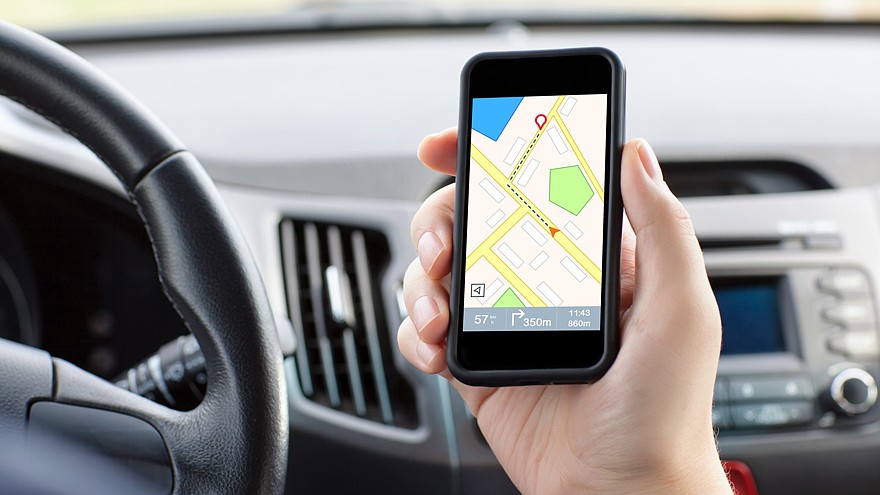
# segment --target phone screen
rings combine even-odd
[[[488,54],[473,58],[463,70],[456,193],[454,262],[450,292],[450,370],[474,384],[577,382],[598,378],[616,354],[618,274],[622,209],[618,192],[619,162],[623,129],[623,67],[607,49],[584,49]]]
[[[569,94],[565,95],[472,98],[470,140],[462,330],[469,331],[601,331],[602,275],[604,240],[607,94]]]

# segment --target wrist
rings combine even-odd
[[[587,495],[615,495],[624,493],[631,495],[733,495],[733,491],[719,457],[713,436],[711,444],[701,449],[695,448],[681,455],[676,455],[672,452],[666,452],[666,456],[655,458],[656,462],[649,462],[638,466],[632,466],[624,472],[608,473],[602,477],[601,483],[597,483],[596,477],[583,483],[575,490],[565,490],[566,493],[577,493]]]
[[[665,473],[657,473],[647,476],[643,475],[606,484],[602,487],[596,487],[578,492],[587,495],[613,495],[625,493],[631,495],[734,495],[721,462],[717,461],[699,466],[691,465],[675,472]]]
[[[716,457],[713,461],[700,466],[692,465],[684,468],[675,473],[671,473],[664,480],[661,476],[653,480],[645,480],[648,482],[637,488],[633,486],[634,490],[627,490],[630,494],[677,495],[733,495],[732,489],[721,462]]]

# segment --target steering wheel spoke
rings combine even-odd
[[[217,451],[246,443],[247,439],[242,437],[233,442],[218,439],[215,432],[235,422],[216,395],[193,410],[185,412],[173,410],[118,387],[66,361],[52,357],[44,351],[5,340],[0,340],[0,374],[19,386],[14,389],[4,387],[5,393],[0,401],[0,423],[4,448],[10,448],[16,442],[15,450],[29,452],[33,461],[44,461],[39,457],[46,452],[44,435],[51,433],[59,438],[48,445],[53,450],[57,441],[85,446],[128,464],[155,483],[161,493],[168,493],[173,486],[177,493],[221,493],[225,490],[215,473],[227,469]],[[55,462],[66,462],[70,459],[54,454]],[[145,473],[138,463],[148,465]]]
[[[173,470],[175,493],[223,493],[227,488],[222,485],[227,482],[215,474],[229,468],[224,464],[226,456],[238,454],[223,453],[223,449],[244,448],[248,440],[243,435],[231,442],[229,437],[218,438],[217,432],[230,430],[230,425],[237,425],[231,430],[246,431],[246,425],[239,424],[244,418],[229,417],[233,412],[223,407],[221,398],[215,395],[207,397],[201,405],[191,411],[177,411],[151,401],[114,385],[63,360],[54,359],[56,381],[53,401],[63,404],[80,406],[127,415],[146,422],[158,432],[168,453]]]

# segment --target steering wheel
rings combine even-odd
[[[155,429],[163,442],[173,471],[173,494],[206,494],[281,493],[287,468],[288,410],[282,363],[273,317],[259,273],[244,239],[214,185],[195,157],[148,111],[116,84],[74,53],[30,31],[0,21],[0,93],[36,111],[92,150],[123,184],[149,235],[165,293],[197,340],[205,356],[209,384],[202,403],[187,413],[170,409],[130,393],[45,352],[0,339],[0,433],[4,434],[4,448],[16,448],[10,441],[25,444],[34,404],[64,404],[119,414],[145,421]]]

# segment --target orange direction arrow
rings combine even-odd
[[[552,227],[549,228],[549,229],[551,236],[555,238],[556,232],[557,234],[560,230],[556,228]]]

